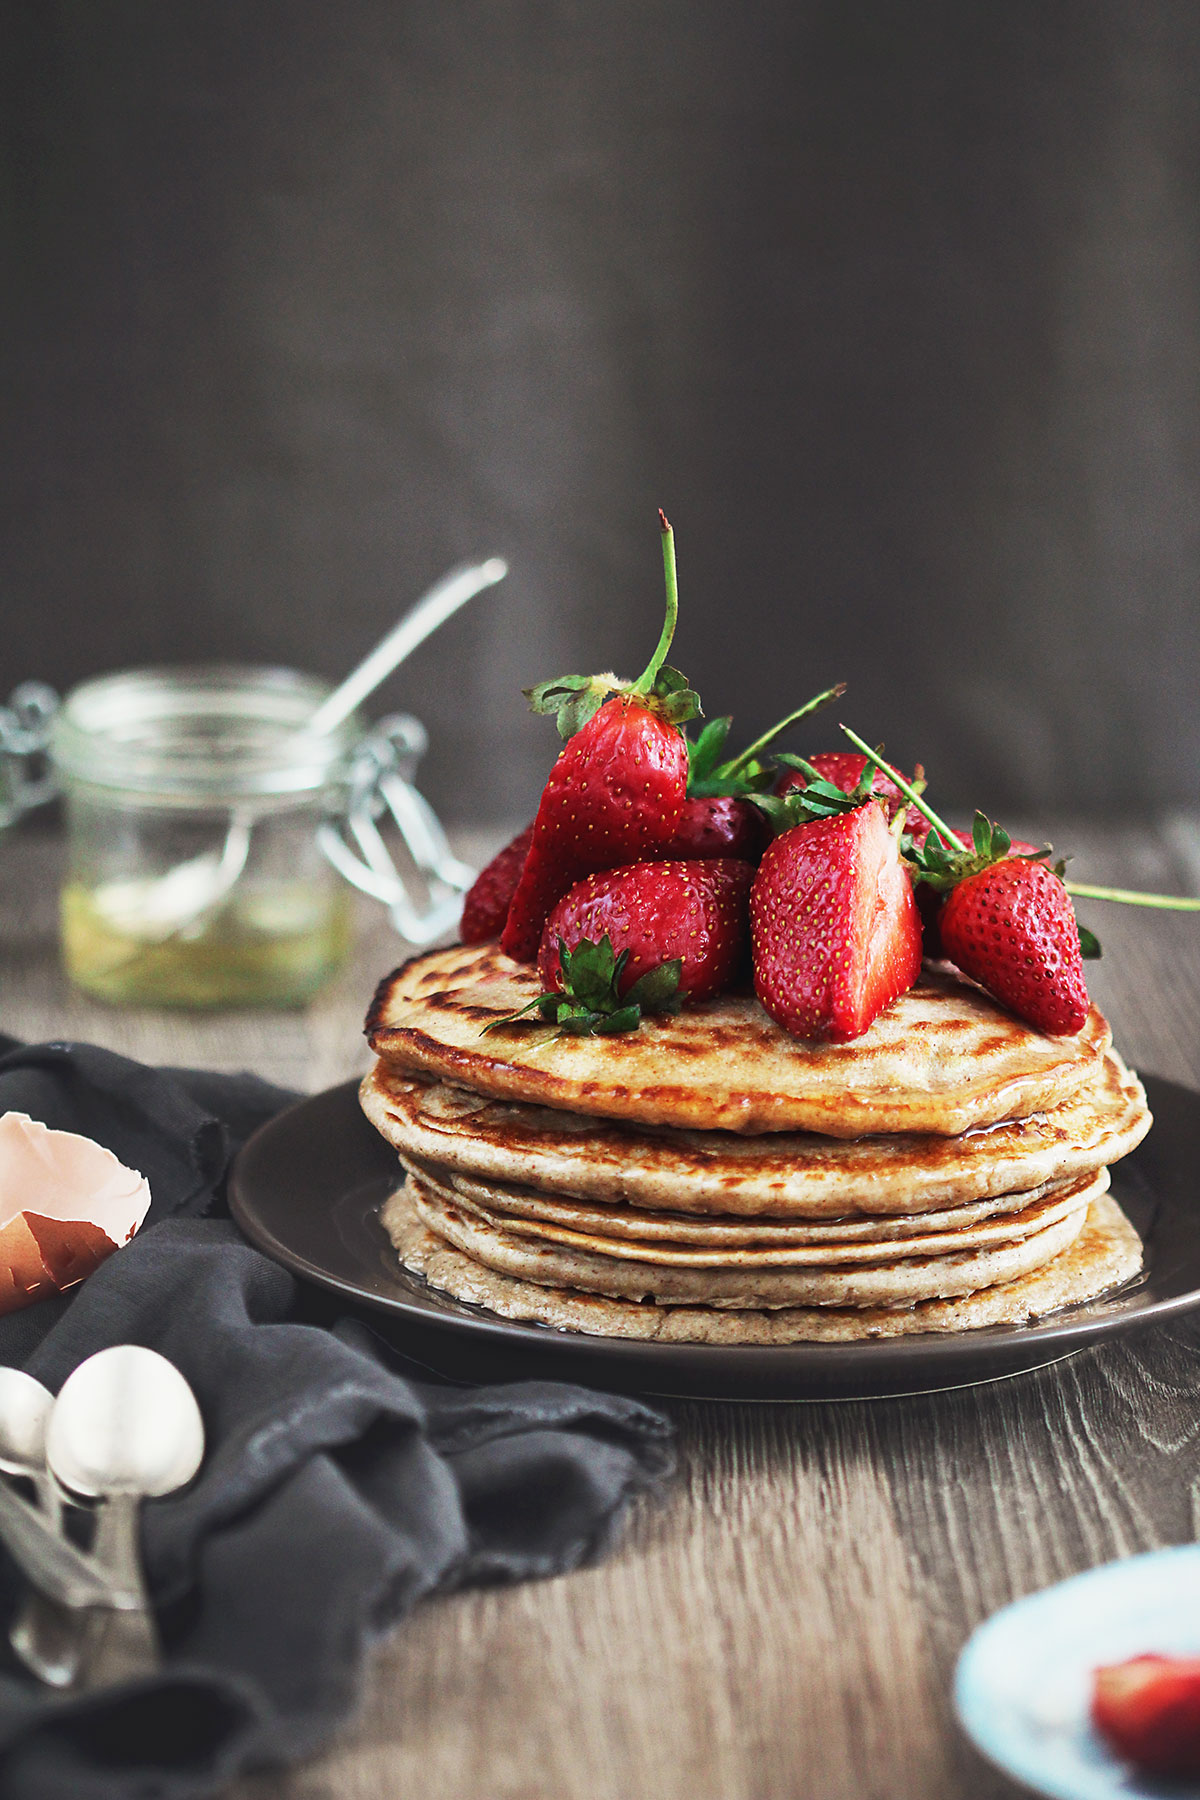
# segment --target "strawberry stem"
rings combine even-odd
[[[894,782],[901,792],[922,814],[934,828],[949,848],[958,847],[959,841],[955,833],[933,810],[923,799],[920,792],[902,775],[883,760],[865,741],[842,723],[839,727],[847,737],[875,768],[879,769]]]
[[[1097,899],[1169,910],[1190,911],[1200,910],[1200,898],[1162,895],[1131,890],[1117,889],[1068,882],[1064,884],[1071,895],[1092,899]]]
[[[733,774],[762,753],[773,741],[792,725],[846,692],[846,683],[839,683],[815,696],[764,733],[722,769],[726,776]]]
[[[634,694],[650,693],[671,645],[676,626],[678,610],[677,578],[673,532],[664,512],[659,508],[666,593],[666,617],[657,647],[646,669],[629,691]]]

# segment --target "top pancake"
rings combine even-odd
[[[425,1071],[485,1095],[648,1124],[754,1133],[802,1129],[845,1139],[878,1132],[958,1133],[1055,1106],[1094,1078],[1112,1037],[1106,1022],[1094,1006],[1082,1031],[1071,1038],[1045,1035],[1018,1021],[978,988],[945,973],[924,972],[920,983],[883,1012],[863,1036],[847,1044],[813,1043],[792,1037],[770,1019],[753,996],[729,994],[669,1016],[647,1019],[633,1032],[610,1036],[562,1037],[534,1017],[484,1033],[486,1027],[525,1006],[541,991],[536,969],[510,961],[494,944],[436,950],[411,960],[380,983],[366,1021],[368,1041],[390,1067]]]

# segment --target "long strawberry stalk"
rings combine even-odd
[[[770,728],[737,756],[723,766],[723,773],[727,776],[734,774],[761,754],[786,730],[803,718],[813,713],[846,691],[846,683],[839,683],[812,698]]]
[[[1084,898],[1104,900],[1167,910],[1200,911],[1200,898],[1164,895],[1133,890],[1118,889],[1064,881],[1064,886],[1071,895]],[[848,727],[841,725],[842,732],[870,762],[892,779],[935,829],[951,849],[958,841],[956,835],[898,772],[889,765],[860,737]]]
[[[628,691],[635,695],[651,693],[672,642],[678,617],[678,599],[677,576],[673,531],[663,511],[659,509],[666,594],[666,615],[658,644],[646,669]]]
[[[1117,889],[1070,882],[1065,882],[1068,892],[1076,896],[1169,910],[1190,911],[1200,910],[1200,898],[1162,895],[1133,890]]]
[[[911,784],[860,737],[843,723],[838,726],[861,753],[867,757],[869,763],[882,772],[895,783],[902,793],[921,813],[938,833],[948,848],[954,848],[958,843],[957,834],[933,810],[923,798],[921,792]]]

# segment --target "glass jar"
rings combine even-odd
[[[332,733],[316,736],[305,727],[329,688],[313,678],[278,668],[213,666],[126,672],[88,681],[67,695],[54,725],[51,754],[67,805],[68,860],[61,900],[62,945],[67,974],[81,989],[111,1002],[191,1007],[298,1004],[308,999],[343,962],[351,941],[351,894],[318,846],[319,823],[343,803],[347,767],[363,722],[353,717]]]

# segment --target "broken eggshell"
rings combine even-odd
[[[52,1129],[20,1112],[0,1114],[0,1315],[79,1283],[139,1228],[151,1203],[147,1179],[123,1165],[113,1153],[85,1136]]]

